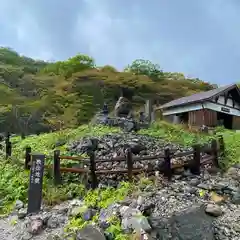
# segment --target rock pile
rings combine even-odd
[[[150,125],[149,124],[143,116],[139,116],[138,120],[134,119],[132,108],[132,104],[130,100],[125,97],[120,97],[117,102],[114,109],[114,117],[110,117],[109,114],[107,105],[105,103],[101,112],[97,113],[94,119],[93,123],[96,124],[100,124],[110,126],[120,127],[123,131],[127,132],[138,131],[142,128],[146,128]]]
[[[96,225],[88,224],[84,229],[77,229],[76,236],[72,239],[83,240],[105,240],[114,239],[114,236],[106,233],[106,228],[110,225],[109,220],[114,217],[120,219],[122,231],[128,233],[136,232],[141,238],[134,239],[152,239],[167,240],[174,239],[178,240],[182,239],[187,240],[238,240],[240,235],[240,166],[236,165],[229,170],[227,174],[223,175],[219,173],[211,176],[205,169],[199,177],[186,172],[180,176],[176,176],[171,182],[167,182],[159,177],[154,184],[139,186],[139,191],[131,196],[120,202],[116,202],[105,209],[99,209],[93,206],[90,207],[86,206],[83,200],[77,199],[65,202],[50,209],[43,207],[43,211],[35,216],[26,216],[26,210],[22,202],[17,200],[15,213],[7,219],[0,220],[0,239],[7,239],[11,240],[22,239],[36,239],[40,240],[49,239],[68,239],[68,237],[63,237],[63,229],[70,217],[81,216],[82,220],[88,223],[95,215],[99,216]],[[7,222],[12,222],[16,222],[14,226],[7,225]],[[4,223],[4,230],[1,229]]]
[[[162,154],[167,147],[173,150],[177,153],[191,150],[193,148],[188,148],[180,147],[179,145],[165,142],[160,139],[156,139],[145,135],[131,134],[127,134],[121,133],[119,134],[107,134],[98,138],[94,138],[98,143],[96,149],[96,153],[97,157],[100,157],[104,159],[111,158],[118,156],[124,156],[126,148],[131,148],[132,153],[136,156],[147,156],[145,155],[152,156]],[[91,140],[93,138],[84,138],[73,142],[69,145],[68,150],[73,154],[81,154],[86,151],[87,148],[91,148],[92,145]]]
[[[154,174],[154,172],[159,170],[163,163],[163,159],[162,157],[166,148],[170,149],[176,154],[192,150],[192,148],[182,147],[178,145],[170,143],[147,136],[135,134],[125,134],[123,133],[119,134],[108,134],[98,138],[94,139],[96,146],[93,147],[92,143],[91,138],[86,138],[75,141],[70,144],[67,150],[73,154],[78,155],[91,149],[95,149],[96,159],[112,159],[119,156],[126,156],[126,151],[129,147],[134,156],[146,157],[147,156],[160,156],[153,160],[135,161],[133,167],[147,170],[152,169]],[[111,161],[113,162],[107,162],[97,163],[97,170],[110,170],[112,169],[116,170],[127,169],[127,164],[124,160],[124,162]],[[171,160],[173,164],[176,163],[181,163],[190,161],[193,157],[193,155],[184,156],[180,157],[176,157],[173,155]],[[105,175],[103,180],[107,180],[112,179],[119,181],[123,180],[123,175],[115,176],[117,175],[109,175],[107,179]],[[184,171],[184,169],[178,169],[178,173]]]

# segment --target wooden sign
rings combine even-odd
[[[32,157],[32,163],[30,173],[30,178],[28,194],[28,208],[27,212],[28,214],[32,213],[36,213],[40,211],[41,207],[42,195],[42,186],[44,169],[44,165],[45,155],[39,154],[33,154]]]
[[[221,107],[221,111],[229,113],[230,111],[230,109],[229,108]]]

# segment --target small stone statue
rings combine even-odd
[[[145,116],[143,111],[142,110],[139,114],[139,122],[142,123],[145,121]]]
[[[0,133],[0,141],[1,143],[4,139],[5,138],[3,134]]]
[[[108,104],[104,103],[102,111],[102,114],[107,115],[109,114],[109,110],[107,105]]]

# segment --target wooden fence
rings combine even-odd
[[[91,178],[91,186],[94,190],[98,185],[98,175],[105,174],[127,174],[129,182],[133,180],[133,175],[136,174],[146,172],[150,173],[156,171],[156,169],[150,169],[134,168],[133,166],[134,162],[141,161],[152,161],[160,160],[157,170],[170,180],[175,169],[182,168],[189,168],[192,174],[200,174],[200,169],[201,165],[212,163],[215,167],[219,168],[219,156],[224,157],[224,144],[223,137],[221,136],[217,140],[213,139],[210,145],[202,146],[198,144],[193,146],[193,150],[177,153],[175,151],[168,148],[164,150],[164,153],[158,155],[152,156],[133,156],[131,149],[127,149],[126,155],[118,157],[106,159],[97,159],[94,152],[89,153],[88,158],[84,158],[80,156],[75,157],[71,156],[64,156],[60,154],[60,150],[55,150],[52,158],[54,164],[44,166],[49,169],[53,169],[54,183],[57,185],[61,184],[61,173],[67,172],[69,173],[90,174]],[[108,162],[127,162],[127,169],[122,169],[118,170],[114,169],[110,170],[97,170],[96,165],[100,163],[105,163]],[[71,160],[79,162],[89,166],[88,169],[84,168],[73,168],[61,167],[61,162],[64,160]],[[25,169],[30,169],[31,163],[31,148],[27,146],[25,154]],[[186,162],[174,164],[170,159],[180,157],[192,155],[191,160]],[[201,153],[206,153],[206,156],[201,156]]]
[[[7,133],[5,137],[5,153],[6,159],[12,155],[12,144],[10,140],[10,133]]]

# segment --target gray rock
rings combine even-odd
[[[21,200],[17,200],[15,204],[15,209],[18,210],[24,207],[24,204]]]
[[[239,205],[240,205],[240,191],[238,192],[233,192],[232,195],[232,203]]]
[[[46,223],[47,228],[54,229],[60,226],[60,224],[62,220],[61,216],[60,216],[53,215],[49,217]]]
[[[64,204],[57,205],[52,208],[52,210],[56,212],[58,214],[62,214],[60,215],[65,214],[69,211],[69,204],[63,203]],[[82,201],[79,202],[82,204]],[[73,202],[72,205],[73,207]]]
[[[17,214],[19,219],[22,219],[26,217],[27,215],[27,209],[23,208],[21,208],[18,212]]]
[[[213,187],[209,184],[201,183],[197,185],[197,187],[205,190],[211,190],[212,188]]]
[[[29,240],[33,238],[32,234],[31,234],[27,232],[23,232],[21,235],[20,237],[19,235],[19,239],[22,240]]]
[[[233,179],[238,180],[236,181],[240,181],[240,168],[234,167],[237,166],[239,165],[235,165],[235,166],[228,169],[227,173],[226,174],[227,176],[232,178]]]
[[[212,204],[208,204],[206,207],[205,212],[210,215],[216,217],[218,217],[222,215],[223,213],[223,212],[220,206],[218,205]]]
[[[91,225],[90,225],[86,226],[86,227],[82,229],[77,232],[76,240],[106,240],[104,233],[99,229]]]
[[[136,231],[140,231],[143,230],[147,232],[149,232],[151,229],[151,227],[149,223],[147,218],[145,216],[141,215],[135,215],[137,216],[132,216],[128,218],[123,218],[122,221],[122,226],[123,230],[127,230],[132,229]]]
[[[125,206],[130,206],[134,200],[130,198],[127,198],[123,200],[118,203]]]
[[[151,235],[156,235],[157,239],[166,240],[174,239],[179,240],[177,239],[192,240],[214,240],[214,233],[212,225],[213,219],[209,216],[205,214],[203,207],[199,206],[195,206],[184,210],[174,215],[168,219],[165,219],[160,216],[158,217],[151,218],[151,223],[154,230]]]
[[[140,208],[142,204],[143,204],[144,200],[142,196],[139,196],[137,200],[137,204]]]
[[[192,178],[194,179],[191,179],[189,183],[193,186],[196,187],[199,183],[200,185],[200,180],[196,178]]]
[[[118,117],[124,116],[128,116],[128,115],[132,109],[132,105],[130,101],[126,98],[122,97],[120,97],[117,102],[115,106],[115,115]]]
[[[127,206],[123,206],[119,209],[120,215],[123,218],[129,218],[133,216],[140,216],[142,215],[140,210],[138,209]]]
[[[131,149],[132,153],[136,155],[140,153],[142,151],[146,149],[145,145],[144,147],[140,142],[132,142],[129,144]]]
[[[122,220],[122,228],[125,230],[133,229],[137,231],[140,231],[142,228],[144,231],[148,231],[151,230],[151,227],[146,217],[142,215],[141,211],[137,209],[132,208],[127,206],[124,206],[120,208],[120,213]]]
[[[33,218],[35,219],[30,219],[30,223],[29,221],[28,226],[27,228],[29,233],[35,235],[40,233],[43,229],[43,220],[39,218]]]

